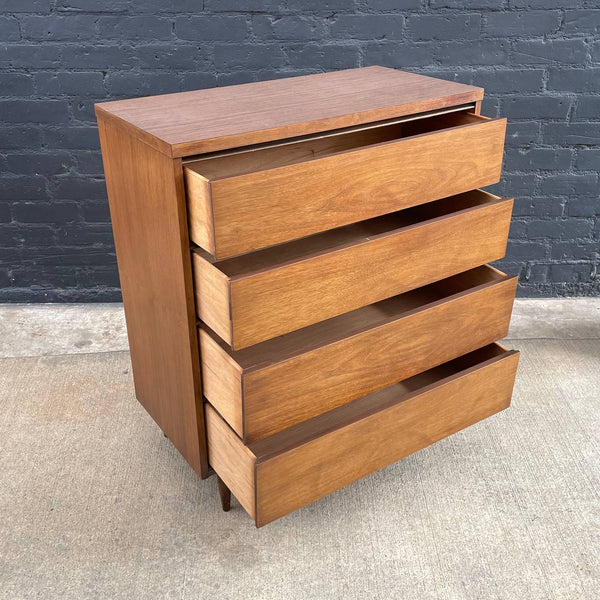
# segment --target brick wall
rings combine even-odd
[[[581,0],[291,0],[1,0],[0,31],[0,301],[118,301],[120,294],[93,107],[95,101],[186,90],[375,64],[399,68],[486,87],[485,115],[506,115],[509,120],[503,183],[493,190],[517,197],[507,257],[500,266],[521,276],[520,296],[599,295],[597,266],[600,250],[598,167],[600,155],[600,3]]]

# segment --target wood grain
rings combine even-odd
[[[181,161],[168,158],[109,122],[99,119],[99,127],[101,144],[131,355],[135,388],[137,398],[197,473],[204,477],[208,475],[202,397],[188,233]]]
[[[233,431],[209,404],[205,404],[206,430],[209,452],[209,461],[211,466],[251,517],[255,516],[255,495],[254,470],[255,456],[240,440]]]
[[[430,283],[502,257],[505,251],[513,200],[498,198],[480,191],[475,191],[391,216],[332,234],[335,241],[344,240],[342,245],[332,246],[328,240],[331,232],[323,233],[317,241],[308,239],[295,242],[291,248],[279,247],[263,253],[215,263],[214,267],[225,269],[230,285],[229,299],[221,296],[219,306],[212,306],[211,313],[199,315],[202,320],[236,350],[240,349]],[[200,307],[205,283],[200,279],[206,267],[196,268],[209,261],[205,255],[195,252],[194,260],[196,287]],[[231,335],[227,331],[223,319],[230,308],[231,312]],[[214,318],[213,311],[219,311],[220,320]],[[305,246],[309,253],[301,254]],[[315,245],[321,249],[315,252]]]
[[[291,240],[494,183],[499,180],[506,123],[505,119],[490,120],[483,117],[461,113],[451,114],[382,128],[380,134],[386,142],[357,148],[283,166],[220,178],[219,172],[236,172],[235,168],[212,169],[216,179],[207,181],[202,172],[208,161],[186,164],[187,180],[201,179],[203,184],[188,187],[189,209],[192,216],[198,210],[203,220],[208,211],[206,201],[210,198],[214,228],[214,256],[220,259]],[[290,151],[288,147],[271,150],[280,158]],[[210,193],[193,194],[195,190],[209,184]],[[401,136],[396,140],[388,141],[390,128]],[[203,243],[202,236],[193,237],[194,241],[212,253]]]
[[[407,309],[402,296],[380,302],[378,314],[372,305],[313,327],[303,335],[289,334],[294,339],[287,341],[285,336],[240,352],[229,352],[206,331],[200,332],[205,395],[246,443],[251,443],[346,403],[502,338],[507,334],[517,278],[501,274],[495,275],[490,267],[480,267],[470,278],[458,276],[462,281],[469,280],[468,286],[460,287],[451,279],[409,294],[420,295],[423,299],[419,305]],[[228,379],[231,372],[235,382],[213,394],[221,379]],[[237,365],[238,370],[231,370],[230,361]]]
[[[473,102],[483,98],[483,89],[382,67],[364,68],[203,90],[96,104],[97,114],[118,123],[149,144],[170,156],[181,157],[339,128]]]
[[[270,438],[249,448],[256,457],[256,524],[260,527],[325,495],[481,420],[509,406],[518,360],[518,353],[506,352],[454,374],[445,379],[408,393],[402,387],[388,388],[377,396],[363,399],[362,406],[348,405],[336,410],[341,411],[349,407],[348,415],[331,413],[315,423],[305,423],[295,432],[287,432],[281,448],[277,447],[281,440]]]

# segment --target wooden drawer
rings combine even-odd
[[[204,251],[195,249],[193,260],[198,317],[236,350],[252,345],[422,286],[502,257],[505,252],[512,207],[512,199],[501,199],[479,189],[428,204],[412,208],[239,257],[216,262]]]
[[[385,122],[260,147],[209,155],[187,163],[185,172],[191,239],[218,259],[225,258],[363,220],[494,183],[499,180],[506,123],[506,119],[490,119],[464,111],[432,116],[422,115],[398,122]]]
[[[246,443],[254,442],[296,424],[502,338],[507,334],[517,279],[488,266],[482,266],[419,289],[373,304],[240,351],[233,351],[204,325],[199,329],[204,396]]]
[[[244,445],[235,433],[209,404],[205,404],[209,463],[260,527],[358,479],[483,419],[509,406],[518,360],[518,353],[493,344],[436,368],[357,400],[249,446]]]

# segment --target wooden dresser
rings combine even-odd
[[[385,68],[373,67],[242,85],[97,104],[96,108],[129,337],[137,398],[201,478],[217,473],[223,508],[228,510],[231,491],[259,527],[509,406],[519,355],[495,342],[507,334],[517,280],[485,264],[504,256],[513,202],[478,189],[499,181],[506,121],[479,115],[483,89]]]

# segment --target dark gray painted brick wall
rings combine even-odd
[[[507,257],[500,266],[521,276],[520,295],[599,295],[598,262],[599,258],[600,74],[600,2],[579,0],[233,0],[2,0],[0,19],[0,301],[88,301],[119,300],[120,294],[93,107],[95,101],[186,90],[375,64],[385,65],[486,87],[485,114],[509,117],[503,182],[494,190],[517,198]]]

